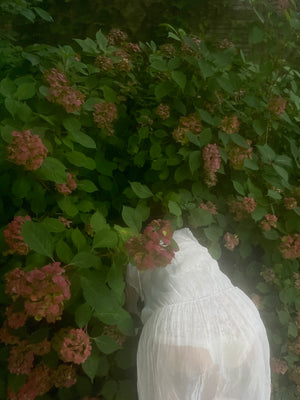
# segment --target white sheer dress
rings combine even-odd
[[[206,248],[200,245],[188,228],[174,231],[174,238],[180,249],[167,267],[139,272],[132,264],[127,267],[127,283],[135,288],[144,301],[141,319],[144,324],[138,347],[137,358],[138,390],[139,400],[270,400],[270,386],[269,345],[265,328],[254,304],[240,289],[234,287],[226,275],[221,272],[216,261],[210,256]]]

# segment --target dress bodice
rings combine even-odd
[[[184,228],[174,232],[173,238],[176,242],[179,248],[170,264],[163,268],[157,268],[140,272],[133,266],[129,265],[127,272],[127,280],[130,285],[136,288],[144,301],[144,307],[141,317],[144,324],[151,314],[159,308],[173,304],[187,302],[214,295],[222,291],[233,287],[228,277],[220,271],[218,264],[210,255],[207,249],[201,245],[199,243],[188,228]]]

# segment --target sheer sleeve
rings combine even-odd
[[[144,301],[144,297],[139,274],[140,274],[136,267],[129,263],[127,266],[126,276],[126,280],[127,284],[134,288],[141,299],[142,300]]]

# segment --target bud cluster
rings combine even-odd
[[[187,116],[181,116],[179,122],[178,127],[174,130],[172,134],[175,141],[183,145],[187,144],[189,140],[188,137],[188,132],[192,133],[195,135],[199,135],[199,134],[202,130],[202,126],[200,117],[196,114],[191,114]]]
[[[229,211],[234,215],[234,220],[239,221],[243,220],[248,214],[252,213],[255,209],[257,204],[253,198],[249,198],[245,196],[242,201],[238,200],[235,200],[235,199],[228,202]]]

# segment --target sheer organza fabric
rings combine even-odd
[[[254,304],[240,289],[234,287],[226,275],[221,272],[217,263],[209,254],[206,248],[200,245],[189,229],[182,229],[174,232],[174,238],[180,248],[171,263],[166,268],[157,268],[140,273],[133,265],[127,265],[127,283],[134,287],[144,301],[141,318],[144,325],[139,342],[137,356],[138,392],[139,400],[270,400],[270,386],[269,345],[265,328]]]

